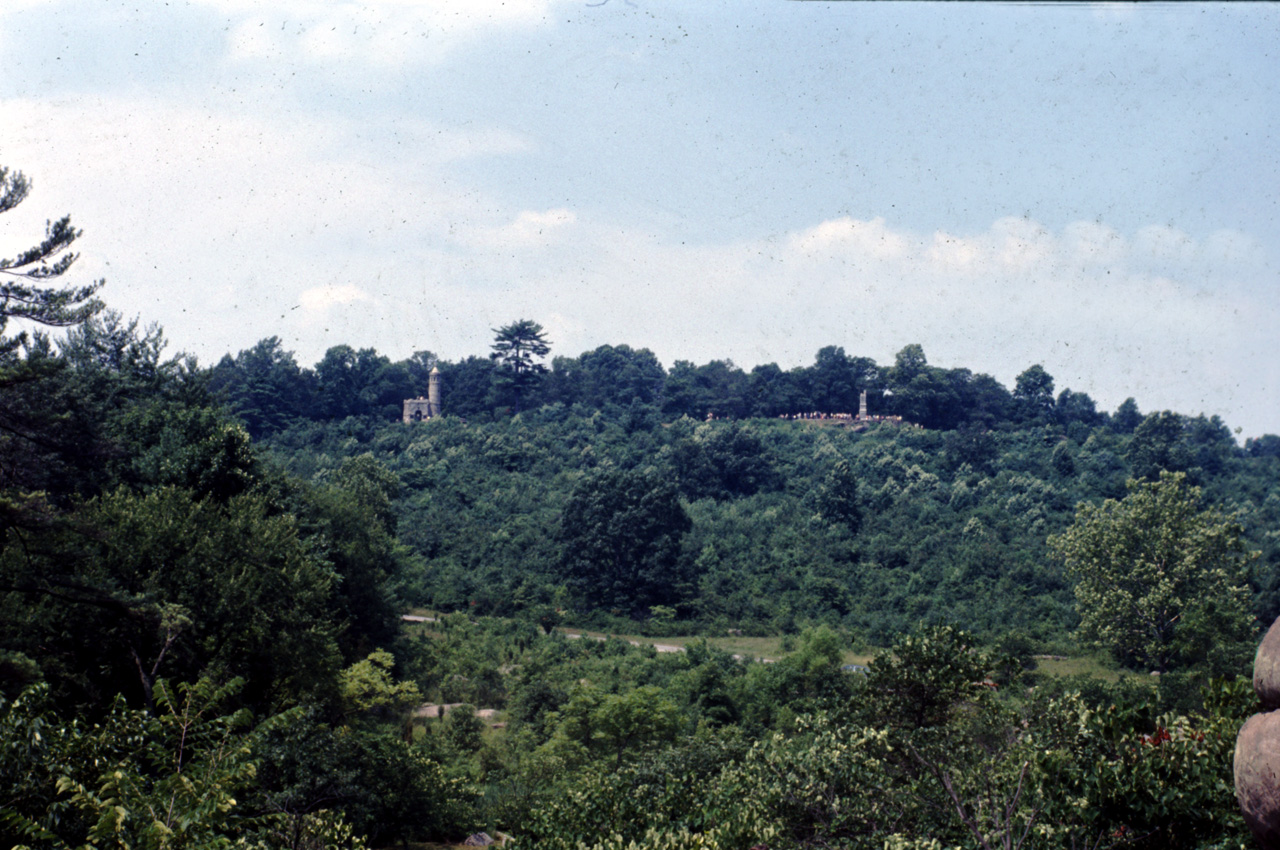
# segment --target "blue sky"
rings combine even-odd
[[[1110,410],[1132,395],[1143,409],[1218,414],[1244,436],[1280,432],[1280,363],[1271,352],[1279,318],[1280,7],[1261,4],[1021,5],[825,2],[588,3],[564,0],[357,3],[223,0],[136,5],[96,0],[80,3],[7,3],[0,12],[0,162],[23,170],[36,184],[30,200],[0,221],[0,250],[32,240],[45,219],[68,212],[85,231],[77,275],[106,277],[110,306],[162,325],[175,346],[209,362],[275,334],[308,365],[336,343],[373,347],[397,359],[424,348],[450,359],[487,351],[493,327],[527,316],[546,326],[557,354],[573,355],[607,342],[650,348],[665,362],[730,358],[740,366],[805,364],[826,344],[888,363],[905,344],[922,343],[931,363],[988,372],[1007,383],[1033,362]]]

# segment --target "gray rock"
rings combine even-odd
[[[1235,791],[1239,805],[1247,825],[1263,850],[1280,850],[1280,711],[1250,716],[1238,734],[1234,760]]]
[[[1280,618],[1269,629],[1259,647],[1255,657],[1253,682],[1255,689],[1265,708],[1269,711],[1280,709]]]

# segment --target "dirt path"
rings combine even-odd
[[[658,653],[677,653],[686,651],[685,647],[677,645],[656,643],[648,644],[634,640],[630,640],[627,642],[634,646],[639,647],[648,645],[653,647]],[[596,635],[588,635],[578,632],[572,632],[565,630],[559,630],[569,639],[590,639],[600,641],[606,641],[609,637]],[[404,621],[416,623],[436,623],[438,618],[418,615],[405,614],[401,616]],[[747,657],[736,653],[732,657],[736,660],[743,660]],[[757,659],[764,663],[772,663],[774,659],[761,658]]]

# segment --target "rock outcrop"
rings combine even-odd
[[[1280,635],[1280,618],[1270,628],[1259,647],[1254,664],[1254,688],[1268,712],[1253,715],[1241,729],[1238,735],[1234,759],[1234,781],[1237,800],[1247,824],[1262,850],[1280,850],[1280,710]]]

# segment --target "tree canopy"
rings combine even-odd
[[[685,588],[685,578],[678,572],[681,539],[691,524],[671,483],[655,474],[638,471],[605,470],[581,481],[566,504],[559,531],[565,543],[563,569],[571,585],[595,604],[627,612],[646,612],[651,606],[678,602]]]
[[[522,399],[537,379],[547,372],[547,366],[539,361],[550,352],[550,344],[541,325],[531,320],[523,319],[494,330],[495,338],[491,348],[491,357],[499,366],[501,379],[514,395],[514,407],[519,410]]]
[[[1129,493],[1122,501],[1108,500],[1101,505],[1080,504],[1073,525],[1062,534],[1049,538],[1049,545],[1077,580],[1076,591],[1081,620],[1080,633],[1085,640],[1107,648],[1126,665],[1165,672],[1176,664],[1203,660],[1221,647],[1237,649],[1224,667],[1241,661],[1239,649],[1254,631],[1243,567],[1251,556],[1243,549],[1241,526],[1231,517],[1214,510],[1199,510],[1201,488],[1187,486],[1185,474],[1164,472],[1156,482],[1129,482]]]

